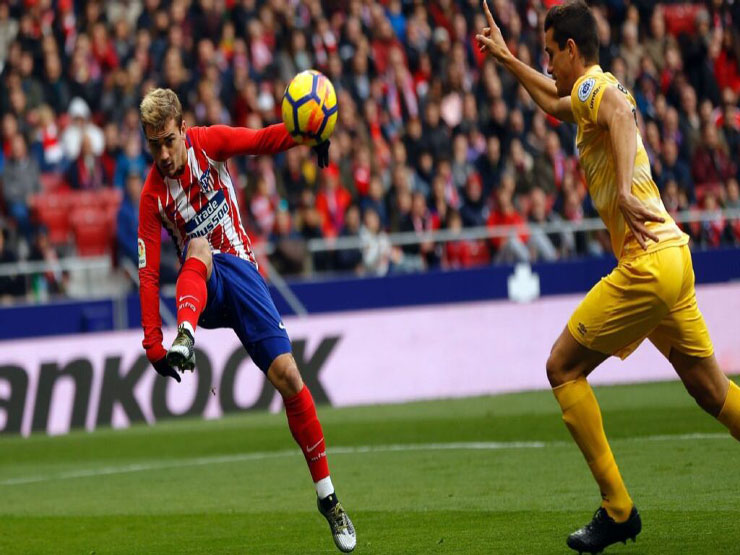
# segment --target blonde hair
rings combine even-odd
[[[174,119],[178,129],[182,123],[182,106],[175,92],[170,89],[158,88],[149,90],[143,99],[140,105],[140,120],[143,127],[148,126],[158,131],[163,129],[170,119]]]

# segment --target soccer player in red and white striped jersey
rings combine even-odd
[[[176,94],[168,89],[154,89],[145,96],[140,107],[142,126],[154,160],[141,195],[138,240],[140,291],[145,350],[157,373],[181,381],[177,370],[194,369],[194,339],[197,325],[207,328],[226,327],[234,329],[252,359],[283,397],[290,431],[303,452],[316,488],[318,508],[328,521],[336,545],[343,552],[352,551],[356,544],[354,527],[336,496],[329,473],[324,438],[311,393],[303,382],[292,354],[290,340],[264,281],[259,273],[249,238],[242,225],[234,188],[227,167],[227,159],[237,155],[258,155],[279,153],[296,145],[283,123],[257,130],[220,125],[187,128],[182,119],[182,108]],[[159,309],[159,269],[162,225],[176,244],[183,263],[176,284],[178,333],[169,351],[164,348]],[[327,141],[315,147],[320,168],[327,166],[329,145]]]

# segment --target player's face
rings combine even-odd
[[[574,83],[573,58],[567,42],[565,48],[561,50],[558,44],[554,39],[554,31],[551,27],[545,34],[545,50],[548,55],[548,65],[547,70],[552,76],[555,81],[558,96],[562,97],[570,95]]]
[[[157,167],[163,175],[171,178],[180,174],[184,168],[186,158],[185,135],[185,122],[178,128],[174,119],[170,119],[164,127],[160,130],[155,130],[148,126],[144,129],[152,156]]]

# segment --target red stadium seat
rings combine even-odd
[[[70,215],[71,226],[74,234],[77,256],[93,256],[106,254],[111,252],[114,227],[111,221],[109,213],[97,207],[85,207],[75,209]]]
[[[122,200],[122,191],[117,188],[105,188],[97,191],[97,198],[101,207],[106,210],[113,209],[117,211]]]
[[[62,192],[41,193],[32,196],[31,201],[31,210],[35,220],[39,224],[47,228],[49,236],[49,240],[56,245],[63,245],[68,243],[70,231],[69,212],[70,207],[71,195],[62,191]]]
[[[73,197],[73,203],[71,207],[72,209],[85,208],[99,208],[101,202],[98,191],[75,191],[72,193]]]
[[[63,191],[68,189],[69,187],[63,175],[59,173],[51,172],[41,173],[39,177],[42,192],[46,193]]]

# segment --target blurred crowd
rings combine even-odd
[[[474,35],[485,25],[478,0],[387,1],[346,0],[120,0],[116,1],[8,0],[0,2],[0,172],[2,176],[0,262],[26,258],[44,260],[75,252],[75,241],[54,240],[34,207],[46,195],[117,188],[123,198],[110,225],[116,228],[111,250],[117,262],[136,261],[137,203],[150,161],[140,130],[137,105],[150,87],[169,87],[180,95],[187,125],[225,124],[258,128],[280,121],[280,102],[287,82],[299,71],[314,67],[329,76],[338,92],[339,120],[332,139],[330,168],[319,172],[308,148],[300,147],[277,156],[235,159],[230,164],[249,234],[280,272],[340,271],[374,275],[434,267],[455,268],[497,262],[547,260],[605,253],[609,248],[604,232],[571,233],[558,225],[594,216],[574,149],[575,128],[545,115],[510,75],[477,50]],[[656,180],[670,212],[740,208],[738,176],[740,153],[740,2],[717,0],[693,4],[608,0],[591,3],[597,16],[601,65],[633,92],[639,106],[639,124]],[[491,0],[492,10],[513,53],[541,71],[546,65],[541,28],[549,0]],[[444,229],[456,234],[478,226],[515,226],[516,232],[492,238],[391,245],[387,233]],[[711,221],[683,226],[698,247],[740,243],[740,226],[718,213]],[[309,251],[307,240],[358,237],[359,248]],[[21,284],[0,275],[0,290],[14,292]],[[538,232],[530,223],[548,223],[552,232]]]

